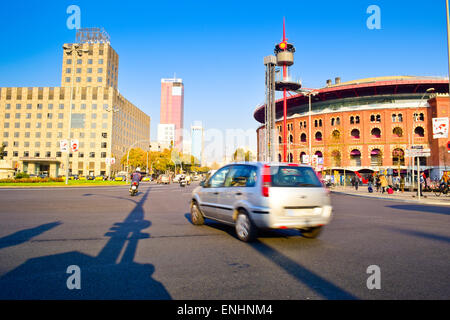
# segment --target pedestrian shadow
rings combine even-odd
[[[390,230],[408,235],[423,238],[445,242],[450,243],[450,237],[434,234],[420,231],[403,229],[399,228],[392,227],[388,227]]]
[[[135,256],[139,240],[149,238],[149,234],[141,231],[151,226],[150,221],[144,219],[144,212],[143,205],[148,195],[148,190],[129,214],[124,221],[115,223],[105,235],[110,238],[97,256],[91,256],[75,251],[29,259],[23,264],[6,274],[0,278],[0,299],[162,299],[167,300],[172,298],[161,283],[151,278],[156,268],[151,264],[140,264],[133,261]],[[72,275],[65,272],[70,265],[77,265],[80,269],[81,289],[69,290],[67,286],[68,278]]]
[[[7,236],[0,238],[0,249],[4,248],[18,245],[28,241],[37,236],[57,226],[61,225],[60,221],[45,224],[32,228],[26,229],[19,231]]]
[[[450,215],[450,207],[440,206],[423,205],[417,204],[404,204],[400,205],[393,205],[387,206],[385,207],[390,208],[402,210],[415,211],[422,212],[439,214]]]
[[[247,244],[264,257],[273,262],[283,269],[300,282],[304,284],[321,296],[326,299],[347,300],[354,300],[358,298],[313,272],[276,250],[258,240]],[[301,235],[296,230],[258,230],[258,239],[267,238],[274,238],[289,237],[293,235]],[[205,219],[205,225],[225,232],[237,239],[235,231],[233,227],[209,219]],[[189,212],[184,215],[187,220],[191,222]]]

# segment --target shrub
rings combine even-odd
[[[29,178],[29,174],[28,174],[24,172],[19,172],[15,177],[15,179]]]

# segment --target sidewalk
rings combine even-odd
[[[445,195],[441,194],[438,198],[433,192],[423,192],[423,195],[419,201],[417,197],[417,193],[407,191],[403,192],[395,192],[392,194],[378,192],[377,193],[375,189],[374,192],[369,194],[367,186],[359,186],[358,190],[355,190],[355,188],[350,186],[342,187],[344,186],[338,186],[330,189],[331,192],[365,197],[376,198],[380,199],[402,201],[412,203],[428,204],[433,205],[439,205],[450,206],[450,195]]]

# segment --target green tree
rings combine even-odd
[[[146,168],[147,154],[145,151],[140,148],[134,148],[129,151],[128,164],[128,166],[134,168],[140,167],[141,169]],[[127,164],[127,153],[125,153],[120,162],[126,166]]]

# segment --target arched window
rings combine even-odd
[[[302,142],[306,142],[307,141],[307,137],[305,133],[302,133],[300,137],[300,141]]]
[[[398,114],[398,122],[402,122],[403,118],[402,120],[402,114]]]
[[[350,157],[352,167],[353,166],[361,166],[361,153],[358,149],[354,149],[350,152]]]
[[[280,135],[278,139],[279,144],[282,144],[282,138]]]
[[[375,122],[375,115],[371,115],[370,117],[370,121],[373,122]]]
[[[381,130],[378,128],[374,128],[371,130],[371,134],[372,138],[381,138]]]
[[[355,123],[358,124],[360,123],[360,118],[361,117],[357,116],[355,118]]]
[[[306,163],[303,158],[304,154],[305,155],[307,154],[305,152],[301,152],[300,155],[300,162],[302,163]]]
[[[382,154],[380,150],[378,149],[373,149],[370,154],[371,160],[371,166],[382,166]]]
[[[282,162],[282,158],[281,154],[278,154],[278,162]]]
[[[319,119],[319,127],[322,127],[322,121],[323,120]]]
[[[377,114],[376,117],[376,122],[381,122],[381,115]]]
[[[392,114],[392,122],[396,122],[397,117],[396,114]]]
[[[318,125],[318,121],[316,119],[314,122],[315,127],[319,126]]]
[[[291,145],[294,141],[293,136],[291,133],[289,136],[289,142]]]
[[[350,124],[354,124],[354,118],[352,115],[350,118]]]
[[[307,123],[308,122],[304,121],[304,125],[303,125],[305,129],[307,127]]]
[[[425,114],[421,113],[419,115],[419,121],[424,121],[424,115]]]
[[[319,130],[318,132],[316,132],[315,136],[315,140],[318,141],[322,141],[322,134]]]
[[[339,151],[338,150],[334,150],[331,152],[332,166],[335,167],[340,167],[341,165],[341,155]]]
[[[393,165],[405,165],[404,151],[401,149],[399,148],[397,148],[393,150],[392,157],[392,161]]]
[[[336,120],[336,125],[340,125],[340,117],[337,117]]]
[[[331,126],[334,126],[335,124],[335,118],[331,118]]]
[[[293,154],[291,153],[289,153],[288,158],[288,162],[290,162],[290,163],[294,162],[293,158]]]
[[[351,135],[353,139],[359,139],[360,137],[360,131],[358,129],[354,129],[351,131]]]
[[[401,137],[403,136],[403,132],[402,128],[398,127],[396,127],[393,129],[393,133],[394,137]]]
[[[416,137],[424,137],[424,129],[421,127],[419,126],[415,128],[414,133]]]
[[[335,130],[331,133],[333,134],[331,135],[333,140],[335,141],[339,141],[340,139],[340,134],[339,130]]]

